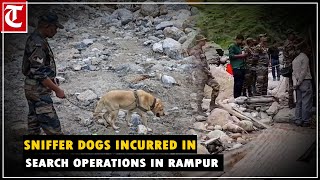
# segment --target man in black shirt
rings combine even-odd
[[[270,62],[271,62],[272,70],[273,81],[276,81],[276,77],[279,82],[280,78],[280,70],[279,55],[279,51],[277,47],[275,46],[271,46],[273,47],[270,47],[268,51]]]

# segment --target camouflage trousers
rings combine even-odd
[[[28,102],[29,109],[28,118],[28,134],[35,135],[39,135],[40,133],[40,128],[42,128],[44,132],[48,135],[60,135],[62,134],[61,129],[60,122],[56,112],[54,108],[52,99],[50,95],[50,94],[39,95],[36,91],[30,91],[30,85],[25,85],[25,95]]]
[[[256,93],[255,95],[259,96],[263,95],[267,95],[268,85],[268,67],[266,66],[258,66],[257,69],[256,73],[257,77],[256,82]]]
[[[217,97],[219,93],[220,87],[219,83],[212,77],[207,75],[203,73],[195,73],[194,75],[195,79],[194,80],[194,84],[196,88],[197,98],[198,111],[202,111],[202,107],[201,106],[204,96],[204,89],[205,85],[207,85],[212,88],[211,98],[210,105],[210,110],[214,109],[216,106],[215,102]]]
[[[254,82],[254,78],[256,75],[256,71],[249,69],[247,69],[245,73],[245,77],[243,87],[243,96],[247,96],[248,95],[249,97],[253,95],[252,88],[252,86]]]

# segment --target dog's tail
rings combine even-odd
[[[98,102],[93,114],[94,118],[95,117],[99,114],[102,113],[102,109],[103,110],[105,106],[104,107],[104,103],[102,99],[101,98]]]

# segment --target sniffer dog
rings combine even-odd
[[[137,112],[141,116],[142,122],[148,129],[148,131],[153,131],[147,127],[147,120],[144,114],[149,111],[154,112],[152,113],[158,117],[165,116],[163,104],[161,100],[146,92],[142,90],[114,90],[106,93],[98,102],[93,114],[94,117],[97,118],[97,116],[105,110],[106,111],[103,115],[103,117],[106,121],[105,126],[110,125],[115,131],[120,128],[114,124],[118,116],[118,113],[120,109],[128,111],[126,118],[127,123],[128,127],[133,125],[130,123],[132,112]]]

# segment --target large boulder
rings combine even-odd
[[[161,41],[157,43],[154,43],[152,48],[154,52],[163,53],[163,41]]]
[[[268,115],[272,116],[278,113],[280,106],[278,102],[273,102],[272,104],[267,111],[266,111]],[[264,119],[263,117],[262,119]]]
[[[216,100],[216,101],[223,100],[227,98],[229,98],[233,96],[233,85],[234,83],[233,76],[228,73],[223,65],[221,65],[218,67],[214,65],[210,66],[210,68],[211,72],[215,78],[215,80],[219,83],[220,87],[219,95],[218,96]],[[205,86],[204,92],[205,94],[205,98],[211,98],[212,88],[208,86]]]
[[[202,122],[197,122],[193,124],[194,128],[198,130],[206,130],[206,127],[204,123]]]
[[[191,31],[191,32],[187,34],[187,40],[182,44],[182,48],[184,52],[185,51],[195,45],[195,38],[198,33],[197,31]]]
[[[183,28],[185,23],[189,18],[191,16],[191,12],[189,10],[184,9],[180,10],[174,13],[177,15],[173,16],[172,20],[173,18],[174,26],[175,26],[179,28]]]
[[[254,131],[254,127],[252,122],[247,120],[243,120],[241,121],[237,124],[237,125],[244,129],[245,131],[250,132],[250,131]]]
[[[92,101],[98,98],[98,96],[91,90],[87,90],[83,92],[78,95],[77,98],[79,101]]]
[[[198,18],[197,16],[192,16],[188,17],[188,19],[184,20],[182,24],[182,29],[186,30],[184,29],[188,28],[195,29],[196,27],[196,25]]]
[[[163,15],[168,14],[168,10],[166,6],[165,5],[161,5],[159,8],[160,15]]]
[[[155,2],[151,1],[145,1],[148,3],[152,3],[150,4],[142,4],[141,7],[141,11],[140,13],[145,16],[150,16],[154,17],[158,16],[160,12],[159,7],[157,4],[152,4]]]
[[[173,26],[173,22],[171,21],[164,21],[162,22],[156,26],[156,30],[163,30],[164,28]]]
[[[170,38],[171,38],[177,41],[186,34],[181,30],[175,27],[166,27],[163,31],[163,32],[165,36],[165,37]]]
[[[222,136],[226,136],[226,133],[222,132],[224,131],[219,130],[215,130],[210,132],[206,135],[210,138],[210,139],[224,137]]]
[[[222,109],[216,108],[211,112],[211,113],[208,118],[207,121],[209,125],[213,125],[214,126],[216,125],[223,126],[229,122],[231,118],[230,114],[226,111]]]
[[[120,20],[122,25],[125,25],[129,23],[129,22],[133,20],[133,13],[130,11],[126,9],[122,8],[120,9],[118,9],[114,11],[110,17],[111,18]]]
[[[171,38],[166,38],[163,42],[163,50],[165,54],[169,57],[173,59],[181,59],[181,44],[175,40]]]
[[[182,9],[176,12],[177,15],[174,17],[172,18],[175,19],[181,19],[185,20],[189,18],[191,15],[191,11],[190,11],[186,9]]]
[[[208,151],[206,147],[200,144],[198,144],[197,147],[197,154],[210,154]]]
[[[279,110],[279,112],[274,116],[273,121],[277,123],[288,123],[292,120],[294,119],[295,115],[295,109],[286,108],[282,108],[284,109]]]

